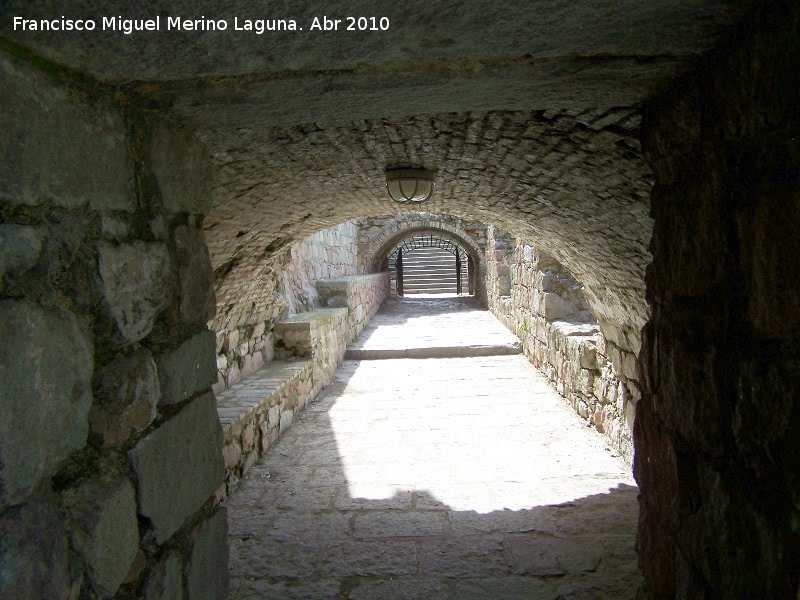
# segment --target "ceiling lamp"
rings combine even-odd
[[[434,174],[424,169],[405,168],[401,169],[391,169],[386,172],[386,185],[388,193],[393,200],[402,204],[414,203],[416,204],[424,202],[431,197],[434,186]]]

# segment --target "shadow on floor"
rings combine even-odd
[[[399,373],[395,383],[377,384],[383,361],[370,361],[372,365],[346,364],[336,383],[324,391],[252,471],[228,503],[230,526],[231,598],[443,599],[479,599],[634,598],[640,579],[634,547],[638,513],[637,487],[615,481],[615,474],[582,469],[573,430],[558,424],[551,431],[538,422],[557,410],[522,404],[516,414],[511,400],[499,418],[496,431],[477,429],[469,424],[490,418],[500,405],[497,398],[480,393],[436,400],[405,394],[398,386],[412,378]],[[425,379],[424,368],[450,378],[445,361],[395,361],[394,373],[405,364]],[[542,448],[539,462],[536,449],[518,461],[480,460],[495,449],[518,454],[535,443]],[[511,358],[476,359],[465,366],[470,373]],[[538,418],[521,424],[520,411],[539,410]]]

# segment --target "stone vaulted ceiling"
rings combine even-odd
[[[437,193],[426,209],[497,224],[548,250],[575,274],[611,338],[633,348],[646,315],[643,272],[648,263],[650,171],[639,154],[637,107],[692,65],[696,58],[714,46],[751,3],[707,0],[406,1],[257,2],[237,0],[161,2],[76,0],[71,2],[10,0],[0,7],[0,35],[18,49],[83,73],[190,127],[206,143],[212,160],[214,209],[204,224],[214,267],[233,265],[217,288],[218,307],[233,302],[231,280],[249,278],[258,286],[257,264],[270,252],[315,231],[355,217],[387,214],[398,208],[383,196],[383,172],[392,165],[415,164],[437,171]],[[13,17],[56,19],[95,19],[95,32],[14,32]],[[161,17],[161,32],[100,31],[104,16],[137,19]],[[235,32],[233,19],[293,19],[304,31]],[[165,31],[168,16],[225,20],[226,31]],[[389,17],[389,30],[373,32],[344,31],[347,16]],[[310,31],[313,17],[342,18],[338,31]]]

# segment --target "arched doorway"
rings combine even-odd
[[[388,256],[387,266],[392,275],[394,284],[393,288],[397,295],[402,296],[409,294],[474,294],[474,283],[475,275],[472,260],[466,250],[453,240],[445,236],[431,232],[432,233],[410,236],[395,246]]]

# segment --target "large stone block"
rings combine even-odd
[[[128,454],[139,483],[138,494],[139,512],[151,521],[156,537],[157,543],[161,544],[180,528],[187,517],[195,513],[223,482],[224,472],[222,449],[222,430],[217,413],[214,393],[207,393],[188,403],[179,413],[141,440]]]
[[[204,324],[213,317],[216,309],[214,293],[214,282],[209,253],[202,230],[185,226],[180,226],[175,229],[174,237],[177,254],[178,271],[180,295],[180,316],[184,322],[192,324]]]
[[[93,342],[89,332],[72,313],[63,310],[45,308],[27,301],[3,300],[0,305],[0,415],[0,497],[0,507],[16,504],[24,500],[42,478],[50,474],[69,454],[85,446],[88,433],[88,416],[92,400],[91,385],[93,366]]]
[[[228,534],[227,511],[223,508],[219,508],[214,515],[200,524],[195,532],[193,545],[187,568],[187,600],[216,600],[228,597],[229,580],[228,563]]]
[[[132,343],[140,340],[149,334],[157,314],[168,305],[171,297],[171,278],[169,254],[165,245],[161,243],[146,243],[138,241],[132,243],[116,245],[109,243],[101,243],[98,248],[99,268],[104,287],[104,294],[108,309],[117,326],[121,343]]]
[[[160,404],[164,405],[175,404],[211,387],[216,380],[215,333],[205,330],[186,341],[174,350],[160,354],[156,357],[161,393]]]
[[[124,443],[134,434],[146,428],[156,416],[156,408],[160,395],[160,390],[155,363],[150,352],[145,349],[140,349],[131,355],[117,357],[96,374],[94,387],[96,402],[90,413],[90,427],[100,445],[107,447]]]
[[[138,552],[139,538],[135,490],[127,478],[111,482],[91,480],[65,493],[63,501],[70,519],[70,538],[74,549],[83,557],[90,581],[99,595],[106,598],[113,596],[125,579]]]
[[[198,139],[188,132],[164,125],[156,125],[151,135],[148,151],[149,166],[157,180],[164,206],[170,211],[206,214],[211,210],[211,195],[210,178],[211,166],[205,147]]]
[[[15,273],[24,272],[31,268],[38,260],[41,250],[43,235],[42,229],[26,226],[7,224],[0,224],[0,278],[7,272]]]
[[[49,204],[70,208],[88,205],[99,210],[135,210],[135,201],[132,191],[133,169],[127,146],[125,125],[120,115],[96,98],[90,105],[73,91],[57,84],[54,79],[5,54],[0,59],[0,87],[3,91],[3,101],[0,107],[0,166],[0,199],[7,202],[30,205]]]
[[[170,553],[165,560],[154,567],[147,579],[144,591],[144,596],[145,600],[183,600],[182,564],[179,555],[175,553]]]
[[[57,508],[49,504],[34,502],[3,513],[0,517],[0,599],[35,600],[70,597],[69,559],[68,538]]]

